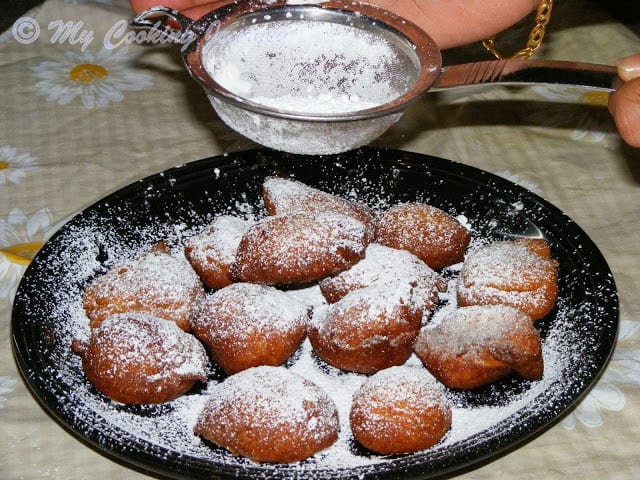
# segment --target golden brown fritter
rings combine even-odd
[[[458,308],[447,315],[434,327],[427,326],[421,332],[415,344],[415,352],[430,372],[447,387],[459,389],[473,389],[497,380],[515,371],[528,380],[539,380],[543,373],[543,361],[540,336],[529,316],[513,307],[502,305],[492,306],[475,306]]]
[[[268,217],[252,226],[246,233],[241,240],[231,272],[233,278],[239,281],[273,285],[306,284],[340,272],[350,267],[363,257],[367,244],[365,227],[361,222],[340,214],[301,212]]]
[[[198,418],[194,432],[211,442],[230,451],[233,455],[242,455],[256,462],[271,462],[290,463],[303,460],[332,445],[338,439],[339,425],[337,409],[332,400],[315,384],[284,368],[263,366],[247,369],[228,378],[212,389],[210,398]]]
[[[353,435],[359,443],[370,450],[382,454],[397,454],[410,453],[429,448],[439,442],[451,427],[452,414],[450,405],[441,386],[425,369],[401,366],[383,370],[368,378],[354,395],[350,413],[350,424]]]
[[[236,252],[242,236],[250,226],[250,222],[240,218],[228,215],[224,215],[216,218],[204,231],[185,240],[184,245],[184,253],[194,269],[206,286],[213,289],[220,289],[233,283],[229,271],[235,259]]]
[[[493,305],[500,304],[509,305],[522,311],[528,315],[535,321],[547,315],[554,307],[558,293],[558,262],[550,256],[550,251],[543,239],[532,240],[504,241],[484,245],[470,252],[462,267],[459,278],[457,294],[458,304],[462,306],[479,305]]]
[[[264,365],[276,366],[285,362],[298,348],[306,336],[309,313],[309,307],[274,287],[245,283],[236,283],[215,292],[206,299],[198,317],[193,323],[193,332],[206,346],[212,357],[226,373],[232,374],[248,368]]]
[[[83,305],[94,329],[106,318],[119,313],[142,312],[173,321],[184,331],[190,331],[190,322],[195,315],[205,294],[203,285],[195,271],[184,258],[173,257],[166,249],[161,247],[148,252],[132,260],[125,261],[113,267],[105,274],[99,277],[84,290]]]
[[[194,336],[181,330],[174,322],[142,313],[112,315],[91,331],[89,342],[73,341],[72,349],[81,356],[83,369],[90,382],[101,392],[114,401],[126,404],[156,404],[173,400],[191,389],[196,382],[207,382],[206,372],[208,360],[204,347]]]
[[[430,267],[437,270],[462,261],[471,237],[467,229],[455,218],[441,209],[422,203],[404,203],[393,206],[379,215],[376,221],[376,225],[374,241],[392,248],[407,250],[422,260]]]
[[[420,302],[415,300],[412,287],[408,284],[399,284],[391,288],[384,285],[364,288],[353,291],[337,302],[315,312],[309,330],[309,337],[314,351],[322,360],[339,369],[361,373],[371,373],[404,363],[410,355],[421,325],[422,313]]]

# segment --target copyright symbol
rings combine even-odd
[[[36,41],[40,34],[40,27],[37,21],[30,17],[22,17],[15,21],[12,27],[12,35],[16,41],[22,44],[30,44]]]

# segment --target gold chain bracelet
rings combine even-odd
[[[523,60],[529,58],[541,45],[545,34],[546,28],[551,16],[553,5],[553,0],[541,0],[537,8],[535,19],[535,25],[531,31],[527,42],[526,47],[515,53],[510,58]],[[483,46],[498,59],[502,59],[506,58],[495,48],[495,35],[482,42]]]

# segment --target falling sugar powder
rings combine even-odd
[[[250,100],[263,106],[288,111],[303,113],[340,113],[353,112],[377,107],[380,103],[376,102],[366,101],[356,95],[327,93],[322,93],[317,95],[295,95],[289,94],[276,97],[268,96],[255,96],[249,97]]]

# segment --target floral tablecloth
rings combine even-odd
[[[10,329],[12,299],[31,255],[68,217],[107,194],[138,179],[176,165],[222,153],[255,147],[220,123],[199,88],[189,80],[174,46],[141,45],[127,36],[128,4],[117,0],[50,0],[21,17],[0,39],[0,478],[11,480],[148,478],[112,461],[74,439],[46,414],[23,384],[12,355]],[[433,155],[479,167],[526,187],[559,207],[581,226],[600,248],[615,275],[620,297],[620,323],[618,343],[606,371],[585,399],[556,425],[519,448],[459,477],[479,479],[490,478],[637,478],[640,462],[637,451],[640,427],[640,234],[640,153],[622,144],[606,111],[606,95],[558,88],[486,88],[429,95],[412,107],[398,124],[374,144]],[[588,1],[566,0],[558,2],[546,41],[537,57],[607,63],[640,50],[639,35]],[[445,53],[445,62],[488,58],[478,45]],[[507,44],[523,42],[524,24],[502,37]],[[581,104],[570,103],[580,96]]]

